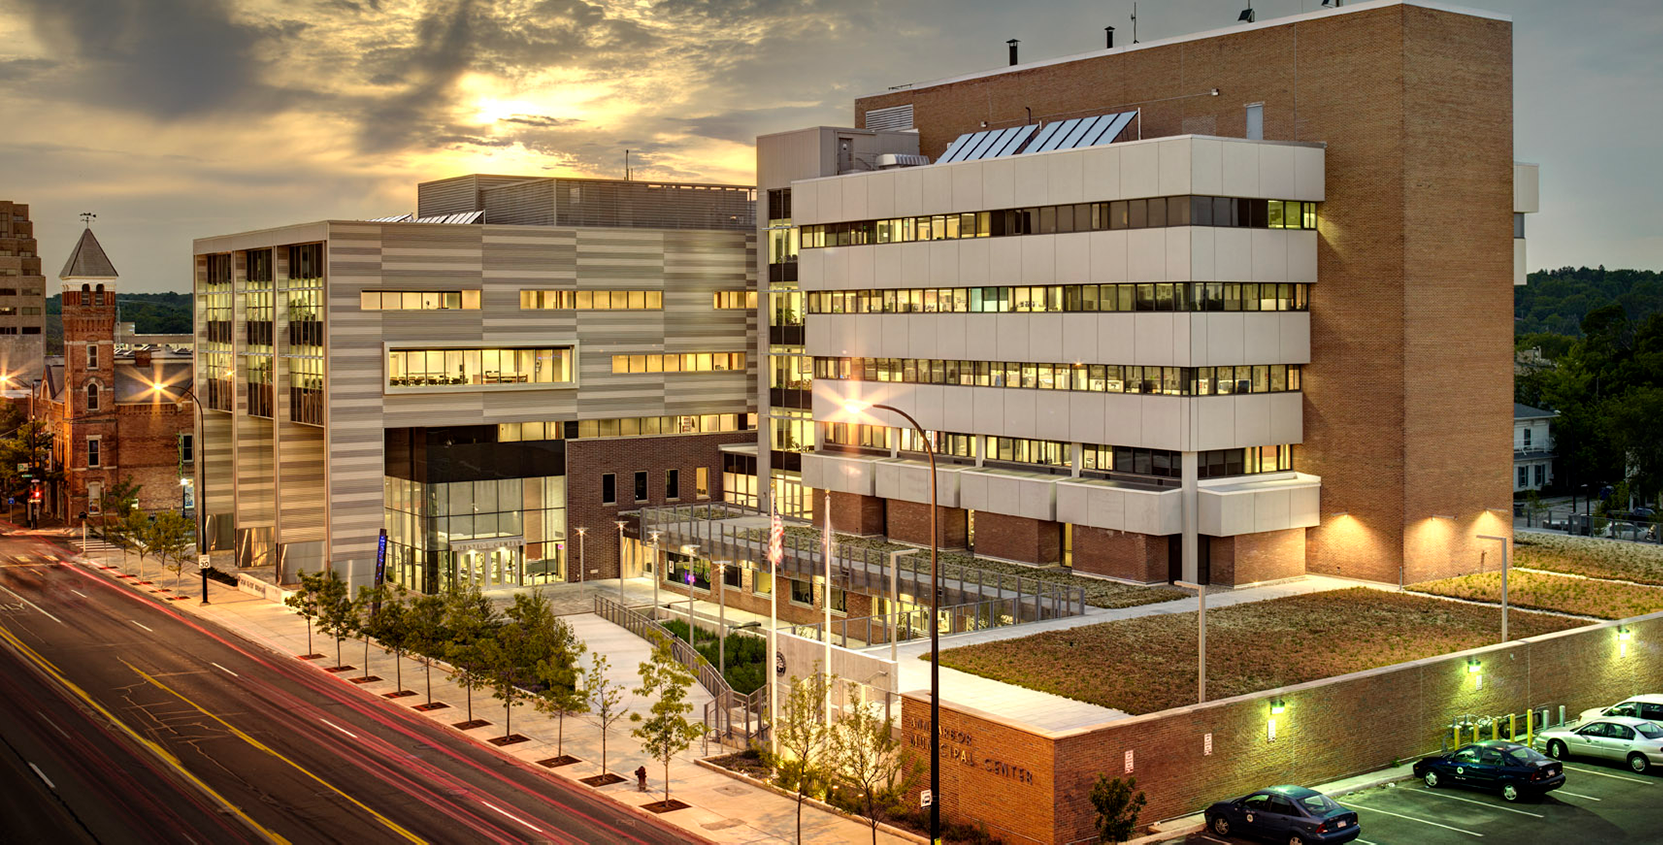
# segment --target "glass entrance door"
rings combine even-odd
[[[520,546],[502,547],[487,551],[472,550],[465,552],[456,553],[456,576],[459,583],[465,586],[476,586],[482,590],[522,586]]]

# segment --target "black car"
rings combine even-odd
[[[1266,788],[1236,799],[1216,802],[1204,812],[1207,828],[1219,836],[1244,835],[1297,845],[1314,845],[1318,843],[1345,843],[1359,837],[1360,830],[1357,813],[1346,809],[1323,794],[1304,787],[1285,785]]]
[[[1488,740],[1466,745],[1447,753],[1421,759],[1414,764],[1413,773],[1431,788],[1448,784],[1497,791],[1508,801],[1516,801],[1522,796],[1537,797],[1562,786],[1565,781],[1562,764],[1522,744],[1498,740]]]

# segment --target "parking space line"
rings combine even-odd
[[[1645,780],[1637,778],[1614,774],[1609,772],[1567,765],[1563,768],[1574,770],[1580,772],[1621,780],[1649,785],[1653,785],[1656,781]]]
[[[1604,799],[1567,791],[1562,789],[1552,791],[1551,795],[1564,795],[1598,802]]]
[[[1506,811],[1538,818],[1544,818],[1543,815],[1534,813],[1511,807],[1496,805],[1486,802],[1463,797],[1436,792],[1429,789],[1415,788],[1409,788],[1400,791],[1408,793],[1419,794],[1459,801],[1492,809]]]
[[[1455,827],[1441,823],[1389,811],[1348,802],[1337,802],[1343,805],[1366,810],[1372,812],[1417,822],[1480,838],[1484,837],[1484,834]]]

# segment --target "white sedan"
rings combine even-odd
[[[1663,729],[1651,721],[1627,717],[1606,717],[1576,724],[1541,731],[1534,736],[1533,747],[1556,759],[1578,756],[1625,762],[1635,773],[1644,773],[1652,766],[1663,766]]]

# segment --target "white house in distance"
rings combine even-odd
[[[1551,421],[1558,413],[1514,403],[1514,460],[1513,489],[1515,493],[1541,489],[1553,483],[1553,443],[1551,433]]]

